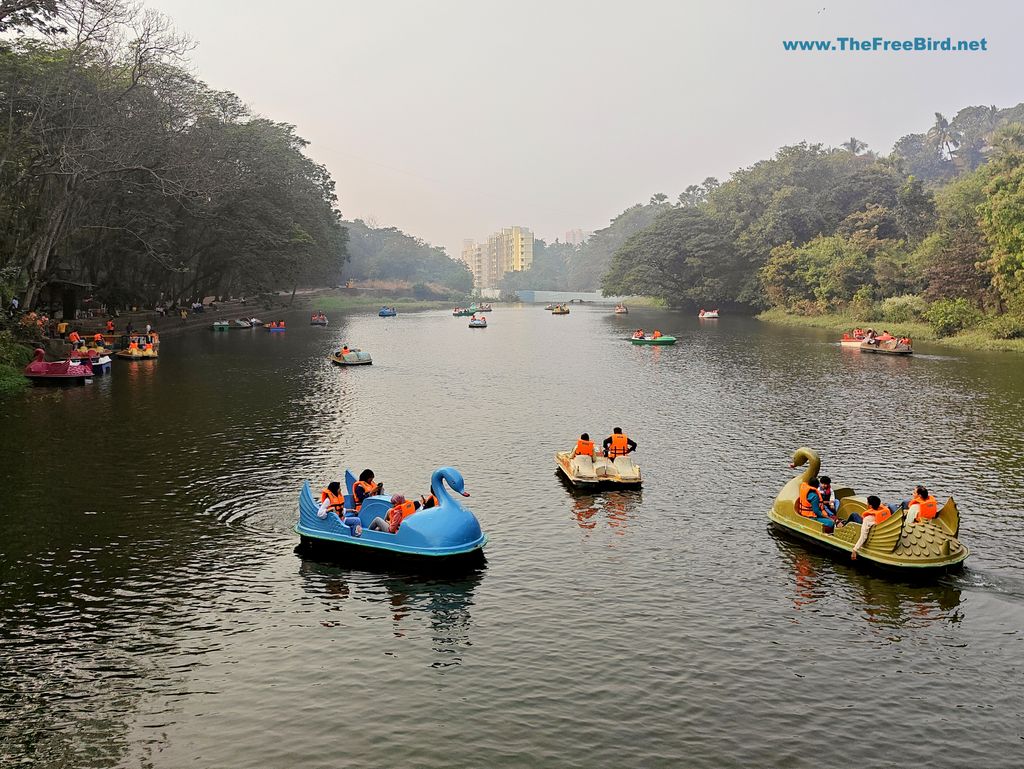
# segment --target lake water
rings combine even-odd
[[[774,328],[740,317],[707,322],[655,309],[616,318],[608,307],[576,306],[562,318],[526,305],[496,308],[485,331],[443,312],[335,315],[327,328],[308,327],[297,313],[285,335],[252,330],[167,337],[155,363],[115,362],[113,376],[73,390],[38,389],[0,404],[2,489],[0,556],[0,767],[128,767],[1019,767],[1024,761],[1024,475],[1024,359],[1008,354],[977,355],[924,347],[911,359],[866,356],[833,345],[831,333]],[[307,560],[293,553],[298,490],[305,478],[318,485],[370,466],[391,493],[424,494],[434,468],[458,466],[489,541],[486,567],[455,580],[375,573]],[[833,482],[894,501],[923,481],[942,500],[955,494],[963,516],[961,538],[973,551],[964,572],[924,585],[877,577],[771,534],[765,516],[800,445],[818,448]],[[556,476],[553,455],[586,430],[600,441],[616,425],[637,441],[646,484],[641,492],[574,493]],[[325,358],[344,341],[373,353],[374,366],[338,370]],[[624,340],[637,325],[680,336],[674,348],[634,347]]]

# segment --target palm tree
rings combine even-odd
[[[665,202],[669,199],[667,195],[663,193],[657,193],[650,198],[650,204],[657,205]]]
[[[936,122],[928,132],[928,136],[931,140],[933,144],[941,154],[944,150],[948,159],[952,159],[955,148],[959,143],[960,139],[960,134],[951,126],[946,118],[941,113],[935,112]]]
[[[1000,127],[994,134],[992,138],[992,145],[999,155],[1004,156],[1024,152],[1024,124],[1018,123],[1010,123]]]
[[[852,136],[849,140],[841,144],[842,147],[848,150],[851,154],[856,155],[867,148],[867,144],[864,142]]]

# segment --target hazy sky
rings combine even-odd
[[[936,110],[949,116],[970,103],[1009,106],[1024,100],[1024,56],[1019,38],[1024,25],[1024,3],[1008,0],[992,2],[876,0],[797,2],[719,0],[600,2],[560,0],[147,0],[200,43],[192,58],[197,75],[214,87],[235,91],[261,115],[296,125],[314,159],[327,165],[336,180],[343,215],[395,226],[458,253],[463,238],[482,238],[499,227],[521,223],[550,241],[573,228],[596,230],[626,207],[661,191],[673,198],[686,186],[710,175],[725,179],[731,171],[771,155],[779,146],[805,139],[836,145],[853,135],[886,154],[901,135],[927,129]],[[795,53],[782,50],[783,38],[881,37],[987,38],[988,53]]]

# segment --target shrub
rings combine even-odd
[[[1013,339],[1024,338],[1024,318],[1014,315],[1003,315],[993,319],[988,325],[988,329],[992,336],[997,339]]]
[[[974,305],[964,298],[938,300],[931,304],[922,316],[933,327],[939,336],[949,336],[978,323],[981,319],[981,313]]]
[[[884,320],[891,323],[907,323],[921,320],[925,313],[928,306],[923,298],[912,294],[887,298],[882,302],[881,313]]]

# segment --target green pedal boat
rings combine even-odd
[[[934,519],[908,523],[906,510],[895,511],[887,520],[873,526],[864,546],[858,552],[856,564],[868,564],[906,575],[939,573],[961,567],[971,551],[958,540],[960,517],[954,500],[950,497]],[[808,465],[805,471],[788,482],[779,493],[767,517],[776,530],[827,550],[850,561],[850,555],[860,535],[861,523],[849,523],[836,527],[833,533],[826,533],[822,524],[815,520],[797,514],[796,507],[801,483],[819,475],[820,457],[813,449],[801,448],[794,453],[792,467]],[[834,495],[839,502],[838,519],[845,522],[852,513],[863,513],[867,506],[867,500],[848,488],[833,488]]]
[[[664,335],[656,338],[651,336],[637,337],[633,337],[629,340],[635,345],[674,345],[678,340],[673,336]]]

